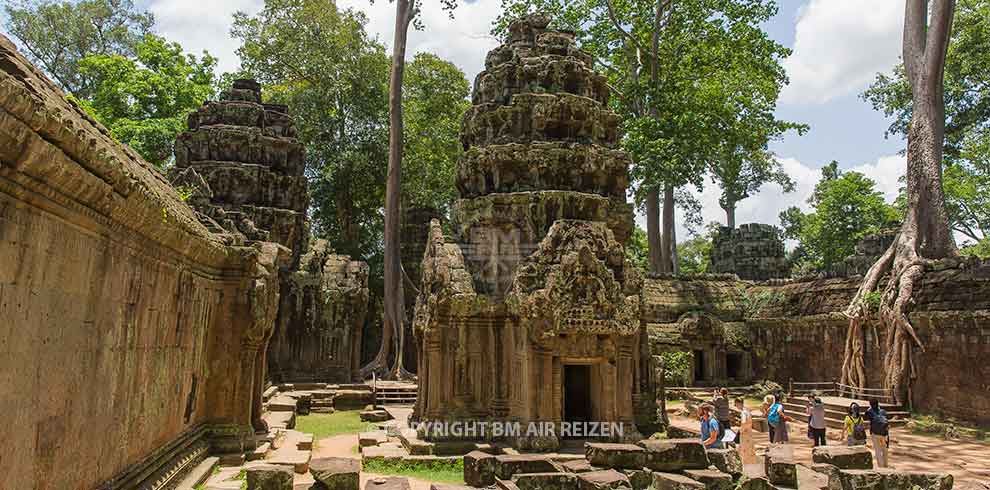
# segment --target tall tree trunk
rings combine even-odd
[[[400,232],[401,208],[401,170],[403,150],[402,86],[408,29],[412,13],[410,0],[396,0],[396,11],[389,93],[389,150],[385,204],[384,235],[384,314],[382,344],[378,354],[373,361],[362,369],[362,375],[367,376],[374,372],[382,374],[387,380],[403,377],[402,357],[405,337],[403,328],[404,306],[401,265]],[[390,369],[389,362],[394,358],[393,365]],[[394,346],[395,352],[393,357],[391,352]]]
[[[736,209],[735,202],[730,204],[726,204],[723,208],[726,214],[726,226],[731,229],[734,229],[736,226],[735,213]]]
[[[674,225],[674,189],[672,185],[664,184],[662,216],[661,262],[659,272],[673,273],[673,241],[674,235],[673,231]]]
[[[942,184],[942,152],[944,141],[944,110],[943,87],[944,66],[954,10],[954,0],[934,0],[931,10],[932,18],[928,23],[929,2],[925,0],[906,0],[903,48],[904,67],[912,90],[912,117],[908,134],[906,181],[907,210],[903,224],[893,244],[867,273],[847,312],[850,319],[842,377],[843,383],[863,387],[866,383],[863,366],[862,324],[872,313],[863,298],[875,290],[882,277],[887,277],[877,314],[887,331],[883,361],[883,383],[901,403],[911,404],[911,385],[916,376],[916,367],[913,354],[916,348],[924,352],[924,346],[908,318],[908,307],[911,303],[914,288],[921,279],[926,268],[940,261],[953,265],[957,252],[949,227]]]
[[[646,195],[646,210],[647,230],[648,252],[650,271],[656,273],[661,271],[661,250],[662,246],[660,228],[659,192],[654,188]]]

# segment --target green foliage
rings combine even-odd
[[[136,57],[132,59],[121,55],[92,54],[79,61],[78,71],[91,82],[91,97],[77,101],[93,117],[109,128],[114,138],[129,145],[148,161],[163,169],[171,159],[175,137],[184,129],[187,115],[213,95],[215,58],[204,53],[201,59],[184,53],[180,45],[153,35],[149,35],[136,45]]]
[[[296,417],[296,430],[313,434],[315,440],[342,434],[357,433],[376,429],[375,424],[361,421],[359,415],[360,411],[353,410],[351,411],[338,411],[328,414],[314,413]]]
[[[834,161],[822,168],[822,177],[808,201],[815,210],[807,214],[792,206],[779,214],[784,237],[798,240],[801,248],[800,260],[808,261],[817,269],[826,268],[842,260],[853,253],[856,242],[865,235],[897,225],[900,216],[897,210],[885,202],[881,193],[875,190],[875,183],[860,172],[841,172]]]
[[[688,351],[679,351],[675,352],[665,352],[660,355],[664,368],[664,380],[665,386],[686,386],[690,383],[694,362],[694,357],[692,352]]]
[[[711,264],[712,248],[712,237],[713,229],[710,227],[708,233],[696,236],[686,241],[682,242],[678,245],[678,250],[679,270],[681,274],[702,274],[707,273]]]
[[[646,233],[642,228],[635,226],[632,234],[625,248],[626,257],[641,274],[645,275],[650,271],[649,264],[648,245]]]
[[[990,0],[958,0],[945,65],[944,77],[945,129],[943,186],[951,227],[973,243],[990,237],[990,51],[986,50],[990,42]],[[912,96],[903,65],[898,65],[889,73],[878,74],[873,84],[862,97],[893,120],[886,134],[906,137],[912,113]]]
[[[136,9],[133,0],[11,0],[4,5],[5,19],[4,28],[19,41],[27,57],[49,75],[63,89],[79,99],[89,99],[96,89],[96,80],[82,70],[81,63],[85,57],[96,55],[111,56],[115,55],[130,59],[137,56],[138,46],[151,31],[155,20],[151,13]]]
[[[986,430],[982,428],[968,426],[967,424],[951,417],[947,418],[929,414],[921,414],[913,413],[907,423],[906,428],[912,433],[924,435],[934,435],[947,440],[957,440],[963,438],[967,438],[979,440],[985,440],[989,437]]]
[[[183,186],[174,187],[176,191],[183,202],[187,202],[198,189],[198,187],[194,186]]]
[[[986,259],[990,258],[990,239],[983,239],[975,244],[971,244],[963,247],[960,249],[960,253],[965,256],[977,257],[982,259]]]
[[[638,182],[638,199],[649,190],[669,186],[676,188],[690,184],[700,188],[709,165],[727,169],[720,178],[742,197],[753,181],[778,175],[766,149],[768,143],[790,129],[803,130],[803,126],[775,119],[774,112],[778,95],[786,77],[780,61],[791,52],[770,38],[759,26],[777,13],[776,3],[771,0],[692,0],[673,2],[590,0],[503,0],[504,13],[496,22],[494,33],[503,34],[510,19],[533,10],[552,13],[554,26],[575,30],[583,48],[592,53],[614,89],[613,106],[624,119],[624,147],[633,157],[632,177]]]
[[[863,303],[872,311],[877,311],[881,305],[882,299],[882,293],[879,291],[869,291],[863,295]]]
[[[363,467],[363,471],[382,475],[394,475],[411,477],[426,481],[464,485],[463,475],[464,469],[462,457],[448,460],[419,461],[411,460],[404,460],[393,461],[381,459],[368,460]]]
[[[782,304],[786,297],[780,292],[775,290],[765,289],[757,291],[751,291],[742,285],[736,288],[736,300],[746,318],[759,318],[769,309]]]

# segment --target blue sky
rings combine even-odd
[[[792,83],[783,91],[778,110],[779,118],[810,124],[810,131],[802,137],[792,133],[770,147],[797,184],[795,192],[784,195],[777,185],[768,185],[757,195],[740,203],[737,212],[737,223],[758,222],[777,224],[779,211],[793,204],[807,208],[806,201],[819,177],[818,168],[835,158],[843,168],[861,171],[876,181],[889,200],[896,196],[899,175],[903,174],[904,160],[899,154],[905,144],[899,137],[885,139],[884,132],[890,122],[859,97],[878,71],[889,71],[899,60],[904,0],[779,0],[780,13],[764,26],[771,36],[795,52],[784,64]],[[138,5],[155,13],[159,33],[182,44],[190,53],[206,50],[218,58],[220,70],[235,70],[239,64],[235,53],[238,43],[228,37],[232,13],[238,10],[255,13],[264,0],[137,0]],[[500,0],[478,0],[460,5],[452,21],[439,7],[440,1],[425,0],[423,16],[427,29],[409,34],[409,57],[420,51],[432,51],[458,65],[471,81],[482,67],[485,54],[498,43],[488,33],[492,19],[500,13]],[[368,29],[386,44],[390,44],[395,5],[387,1],[337,0],[338,6],[365,11],[369,20]],[[700,194],[705,222],[725,219],[717,205],[718,189],[708,185]],[[678,238],[686,238],[686,229],[679,228]]]

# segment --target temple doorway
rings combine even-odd
[[[591,393],[591,365],[564,365],[563,416],[564,421],[571,422],[584,422],[591,421],[592,412]]]
[[[694,362],[693,366],[694,370],[694,382],[702,382],[707,381],[706,376],[706,371],[705,367],[706,365],[705,352],[702,350],[695,350],[693,353],[693,358]]]

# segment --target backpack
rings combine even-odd
[[[871,433],[884,436],[888,435],[889,431],[889,422],[885,411],[881,409],[875,412],[871,412]]]
[[[780,404],[775,404],[770,407],[770,412],[767,418],[768,423],[774,426],[779,425],[781,420],[780,409],[781,408]]]
[[[853,419],[854,424],[853,427],[853,440],[866,440],[867,437],[865,425],[862,417],[857,419]]]

